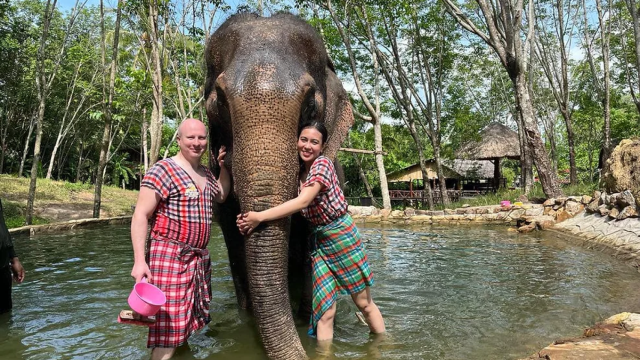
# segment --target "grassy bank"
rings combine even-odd
[[[94,189],[93,184],[83,184],[43,179],[38,179],[37,183],[34,210],[34,224],[39,224],[76,219],[92,218]],[[6,175],[0,175],[0,194],[5,210],[5,219],[9,228],[23,226],[29,187],[29,179]],[[102,196],[101,217],[132,215],[131,206],[135,204],[138,192],[109,186],[104,186],[102,190]]]

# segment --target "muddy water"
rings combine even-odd
[[[371,337],[354,315],[355,307],[347,297],[339,300],[334,343],[330,349],[318,349],[314,341],[306,336],[306,323],[301,319],[298,329],[305,347],[312,358],[366,359],[514,359],[527,356],[558,338],[579,335],[583,328],[621,311],[640,311],[640,276],[635,270],[606,255],[575,246],[554,234],[517,235],[499,227],[378,227],[361,226],[376,281],[373,294],[385,317],[389,335],[382,337]],[[16,246],[27,272],[25,283],[14,287],[14,311],[0,316],[0,359],[146,359],[146,332],[143,328],[117,324],[116,315],[124,307],[132,284],[129,274],[133,262],[127,226],[111,226],[56,235],[39,235],[32,238],[16,238]],[[178,352],[177,359],[265,359],[250,315],[237,309],[221,233],[216,226],[209,246],[213,265],[212,323],[191,339],[189,347]]]

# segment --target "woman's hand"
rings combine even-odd
[[[224,145],[220,147],[219,152],[217,159],[217,161],[220,167],[223,167],[224,165],[224,159],[226,155],[226,148]]]
[[[237,218],[237,225],[242,235],[248,235],[262,222],[261,218],[260,213],[251,211],[250,212],[244,213],[239,214]]]

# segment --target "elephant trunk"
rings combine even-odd
[[[234,183],[242,211],[261,211],[273,207],[297,196],[297,181],[299,168],[296,149],[297,127],[303,95],[286,96],[263,81],[263,86],[251,94],[239,93],[236,97],[230,89],[225,90],[232,119]],[[290,220],[287,218],[262,224],[245,240],[246,260],[249,290],[258,328],[268,356],[272,359],[307,359],[306,354],[302,346],[293,320],[288,289],[288,244]]]

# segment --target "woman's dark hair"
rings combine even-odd
[[[324,123],[315,120],[313,121],[305,122],[300,125],[298,131],[298,137],[300,136],[301,132],[305,129],[309,128],[313,128],[320,132],[322,136],[322,144],[324,145],[326,142],[328,137],[328,133]]]

